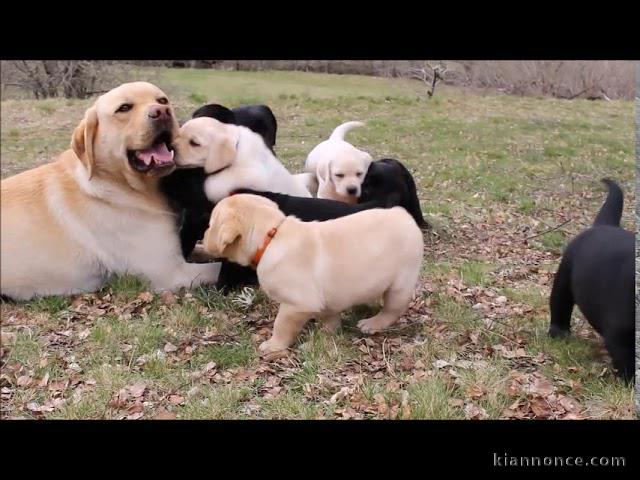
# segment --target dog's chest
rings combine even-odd
[[[95,243],[94,248],[107,268],[117,270],[124,268],[130,268],[140,263],[160,262],[180,253],[179,244],[175,223],[176,219],[171,214],[156,213],[133,209],[115,208],[111,206],[94,211],[96,222],[94,233]]]

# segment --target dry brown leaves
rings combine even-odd
[[[583,409],[579,403],[572,397],[559,392],[558,388],[540,372],[526,373],[512,371],[509,380],[507,388],[507,395],[518,398],[503,412],[506,418],[522,419],[527,418],[550,419],[584,419]]]

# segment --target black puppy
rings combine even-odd
[[[259,191],[248,189],[238,189],[233,194],[244,193],[258,195],[265,197],[275,202],[280,210],[286,215],[293,215],[305,222],[312,221],[324,221],[338,218],[362,211],[375,208],[389,208],[400,205],[401,197],[399,194],[392,194],[366,202],[355,204],[348,204],[344,202],[326,199],[298,197],[279,193]]]
[[[206,196],[204,190],[204,183],[207,177],[203,168],[177,169],[169,175],[160,179],[160,188],[168,200],[171,208],[178,213],[177,225],[179,230],[180,241],[183,256],[186,260],[192,252],[196,244],[200,240],[209,223],[211,212],[215,205]]]
[[[208,104],[199,108],[193,113],[192,118],[203,117],[208,117],[213,118],[223,123],[239,125],[244,126],[261,135],[264,140],[266,145],[273,151],[276,143],[277,127],[277,122],[275,116],[270,108],[265,105],[247,105],[238,107],[231,109],[218,104]]]
[[[245,193],[259,195],[274,201],[285,215],[293,215],[303,221],[324,221],[338,218],[362,211],[375,208],[390,208],[400,204],[401,196],[393,193],[385,197],[367,202],[354,205],[328,199],[306,198],[277,193],[256,191],[248,189],[239,189],[233,193]],[[217,286],[221,291],[227,291],[242,286],[259,284],[255,270],[232,263],[227,262],[222,264]],[[204,235],[204,231],[199,236]]]
[[[204,183],[206,176],[203,168],[177,169],[160,180],[160,188],[168,199],[172,209],[178,213],[178,223],[182,252],[185,259],[191,254],[197,242],[202,236],[207,227],[214,204],[207,199],[204,192]],[[262,136],[266,144],[272,151],[276,141],[277,121],[271,109],[265,105],[247,105],[232,109],[216,104],[208,104],[199,108],[192,114],[192,118],[207,116],[225,123],[241,125],[251,129]]]
[[[571,316],[574,304],[578,306],[586,319],[603,338],[618,375],[627,381],[632,381],[635,375],[635,332],[634,295],[635,287],[634,234],[619,227],[623,205],[623,193],[615,182],[605,178],[604,182],[608,187],[609,193],[592,226],[572,240],[566,248],[556,274],[550,298],[550,309],[551,317],[549,333],[551,337],[569,335]]]
[[[365,203],[376,200],[382,200],[392,195],[401,197],[399,205],[405,208],[412,216],[420,228],[430,228],[430,226],[424,219],[418,197],[415,183],[411,174],[408,170],[402,163],[395,159],[385,158],[371,163],[363,181],[361,188],[361,195],[358,200],[359,203]]]

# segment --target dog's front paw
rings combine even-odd
[[[288,346],[271,338],[259,345],[259,350],[263,355],[267,355],[272,353],[277,352],[285,351],[288,347]]]
[[[549,329],[548,334],[551,338],[561,338],[568,337],[570,334],[570,330],[566,329],[563,329],[557,326],[553,325],[551,325]]]
[[[370,318],[362,320],[357,323],[358,328],[365,334],[371,334],[379,332],[385,329],[387,326],[386,322],[381,321],[381,319],[376,316]]]

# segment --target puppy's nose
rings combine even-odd
[[[346,189],[348,194],[351,195],[356,195],[357,191],[357,187],[351,186]]]
[[[157,120],[163,120],[167,119],[171,117],[171,112],[170,107],[163,105],[155,105],[149,108],[148,115],[150,119]]]

